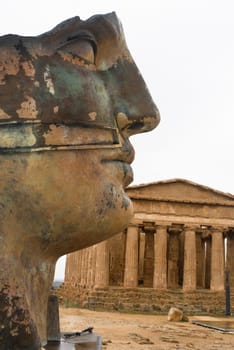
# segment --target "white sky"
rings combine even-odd
[[[161,113],[161,123],[155,131],[133,137],[132,141],[136,151],[136,158],[133,164],[135,178],[134,184],[181,177],[226,192],[234,193],[234,168],[232,152],[234,148],[234,38],[234,0],[146,0],[137,2],[136,0],[92,0],[86,1],[68,0],[64,1],[36,0],[12,0],[1,3],[0,22],[0,35],[11,33],[26,35],[36,35],[48,30],[63,20],[78,15],[84,20],[95,14],[115,11],[122,22],[129,48]],[[60,262],[55,276],[61,277],[64,264]]]

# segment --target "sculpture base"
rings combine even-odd
[[[192,321],[192,323],[197,325],[212,329],[224,332],[230,333],[234,333],[234,322],[231,320],[225,320],[207,321],[203,320],[205,321]]]
[[[43,349],[50,350],[100,350],[102,349],[102,338],[94,333],[90,333],[92,334],[86,334],[71,338],[69,340],[62,337],[60,341],[49,341],[47,345]]]

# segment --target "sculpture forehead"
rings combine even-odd
[[[51,30],[38,36],[32,37],[27,37],[16,35],[7,35],[0,37],[0,59],[2,60],[6,59],[6,51],[12,55],[23,56],[26,58],[28,52],[36,57],[44,54],[51,55],[59,48],[79,35],[90,35],[97,44],[98,50],[97,54],[99,59],[99,55],[101,52],[101,60],[107,60],[106,66],[110,66],[116,62],[116,56],[120,58],[123,54],[129,56],[129,53],[126,47],[125,40],[121,24],[118,19],[115,13],[112,13],[104,15],[96,15],[84,21],[78,17],[74,17],[61,23]],[[24,46],[25,51],[19,52],[19,43]]]
[[[63,122],[67,120],[74,121],[77,117],[79,121],[93,119],[95,113],[103,118],[105,123],[111,119],[109,93],[105,86],[105,77],[101,72],[108,70],[124,58],[131,59],[125,43],[121,25],[115,13],[104,15],[97,15],[85,21],[80,20],[79,17],[75,17],[60,24],[50,31],[36,37],[25,37],[14,35],[7,35],[0,38],[0,120],[10,119],[17,120],[38,118],[44,120],[49,117],[51,122]],[[75,45],[80,38],[95,44],[95,66],[85,64],[71,52],[65,49],[69,45]],[[109,76],[114,75],[113,70]]]
[[[59,131],[55,125],[85,123],[92,127],[102,127],[116,129],[115,117],[107,81],[113,81],[116,70],[111,67],[118,65],[121,60],[125,60],[129,54],[125,44],[122,28],[115,14],[111,13],[106,15],[97,15],[85,21],[75,17],[60,24],[50,31],[36,37],[24,37],[16,35],[6,35],[0,39],[0,132],[2,141],[0,147],[14,148],[21,147],[32,147],[39,148],[50,145],[63,145],[64,135],[69,133],[69,144],[80,144],[87,143],[86,138],[90,144],[107,142],[111,145],[116,143],[116,137],[102,132],[95,132],[96,138],[89,136],[93,134],[81,132],[87,136],[79,138],[79,130],[75,132],[75,138],[73,129],[65,129],[61,125]],[[95,64],[86,64],[72,51],[82,40],[95,45]],[[33,126],[21,126],[26,123],[33,123]],[[72,44],[72,50],[67,49]],[[13,128],[8,124],[18,126]]]
[[[100,45],[102,41],[109,40],[117,41],[122,41],[123,37],[123,32],[122,27],[115,13],[111,13],[106,15],[97,15],[92,17],[85,21],[81,20],[79,17],[75,17],[63,22],[50,31],[39,36],[39,38],[44,39],[52,37],[54,41],[55,39],[57,45],[71,38],[76,35],[79,31],[86,30],[94,35]]]
[[[106,15],[97,15],[85,21],[75,17],[60,24],[50,31],[35,37],[25,37],[14,35],[7,35],[0,38],[0,137],[3,141],[0,145],[0,149],[6,148],[33,147],[39,149],[43,147],[60,145],[64,146],[64,139],[69,144],[81,145],[89,143],[98,144],[118,145],[116,117],[120,115],[125,117],[124,123],[132,123],[140,132],[152,129],[157,121],[157,110],[147,90],[144,82],[126,46],[121,24],[115,14],[111,13]],[[87,137],[79,138],[79,129],[76,133],[70,126],[77,124],[81,127],[102,128],[101,132],[86,133]],[[102,130],[107,128],[111,132],[107,135]],[[97,139],[92,135],[99,135]],[[111,130],[115,131],[112,137]],[[67,140],[68,131],[70,136]]]

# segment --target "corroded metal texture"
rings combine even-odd
[[[159,123],[159,113],[127,48],[121,26],[115,14],[97,15],[85,21],[75,17],[62,23],[49,32],[36,37],[23,37],[15,35],[0,36],[0,214],[1,218],[0,225],[0,350],[15,349],[36,350],[47,341],[46,327],[47,299],[53,276],[55,263],[58,257],[69,252],[86,247],[105,239],[121,231],[125,228],[132,216],[132,204],[123,189],[132,181],[132,171],[130,165],[134,158],[134,151],[129,141],[131,135],[151,130]]]

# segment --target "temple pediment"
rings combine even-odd
[[[225,205],[229,205],[234,206],[234,196],[228,193],[221,192],[203,185],[198,184],[187,180],[181,179],[171,179],[162,181],[128,187],[127,192],[130,197],[136,199],[144,199],[162,201],[196,203],[218,204]]]

